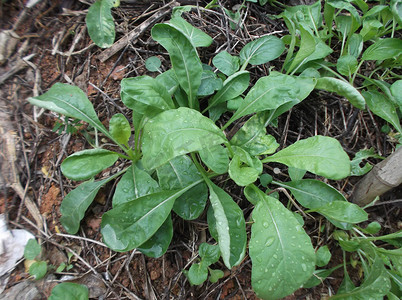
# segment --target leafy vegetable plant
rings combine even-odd
[[[316,253],[309,236],[303,228],[302,217],[285,206],[266,189],[258,187],[258,180],[267,177],[263,172],[263,164],[275,163],[289,166],[290,182],[265,182],[290,190],[298,202],[311,212],[319,213],[336,227],[348,230],[368,218],[364,210],[346,200],[342,194],[327,184],[315,179],[303,179],[307,172],[335,180],[347,177],[351,172],[351,162],[337,140],[323,136],[310,137],[278,151],[279,144],[265,131],[280,115],[307,98],[314,89],[326,86],[351,96],[353,104],[359,107],[365,105],[354,89],[346,89],[332,78],[311,76],[296,76],[273,71],[267,76],[261,78],[250,88],[248,66],[264,64],[279,57],[286,50],[283,41],[275,36],[265,36],[246,44],[237,57],[223,51],[213,58],[213,68],[201,62],[196,48],[209,46],[212,41],[210,37],[175,14],[169,23],[154,25],[151,36],[168,51],[172,68],[154,78],[147,76],[123,79],[121,86],[121,100],[132,112],[132,120],[128,120],[121,114],[113,115],[108,129],[103,125],[85,94],[78,87],[57,83],[41,96],[28,99],[32,104],[52,110],[60,114],[87,122],[101,135],[113,142],[115,146],[102,145],[72,154],[63,161],[60,169],[67,178],[83,182],[65,197],[60,208],[64,228],[71,234],[77,233],[80,223],[100,188],[110,181],[119,179],[112,200],[113,207],[102,216],[101,230],[104,242],[113,250],[123,252],[136,249],[151,257],[160,257],[167,249],[173,236],[172,212],[186,220],[196,219],[207,209],[208,228],[217,245],[201,244],[199,251],[201,259],[188,270],[187,275],[192,284],[200,284],[206,280],[209,272],[211,282],[218,280],[222,273],[209,267],[220,258],[229,270],[242,262],[248,249],[252,264],[252,285],[257,295],[264,299],[277,299],[290,294],[314,278],[315,265],[322,266],[329,256],[325,248]],[[245,217],[241,208],[226,191],[213,182],[213,177],[226,175],[244,190],[245,197],[254,207],[251,216],[251,240],[247,240]],[[114,165],[118,159],[132,161],[129,167],[103,179],[94,179],[98,174]],[[299,69],[307,54],[297,54],[286,66],[287,73]],[[246,117],[248,118],[230,140],[224,131]],[[220,127],[215,123],[225,112],[232,113],[230,119]]]

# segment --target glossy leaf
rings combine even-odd
[[[251,157],[250,154],[243,149],[238,147],[233,147],[234,155],[229,165],[229,172],[230,178],[234,180],[238,186],[246,186],[256,181],[258,177],[262,172],[262,164],[260,160],[255,157]]]
[[[82,120],[90,124],[90,125],[106,135],[107,137],[112,138],[109,133],[98,118],[92,105],[85,93],[80,88],[66,84],[60,83],[56,83],[45,93],[37,97],[32,97],[28,99],[31,104],[48,109],[57,113],[80,120]]]
[[[268,76],[260,78],[254,86],[248,93],[238,110],[233,115],[229,122],[233,121],[243,116],[261,111],[273,110],[288,102],[295,101],[299,102],[306,98],[314,88],[315,84],[315,79],[307,78],[294,77],[276,72],[273,72]]]
[[[240,263],[244,257],[246,248],[247,237],[244,216],[242,211],[239,207],[227,193],[211,182],[207,182],[210,193],[210,201],[212,205],[214,220],[215,218],[219,247],[221,252],[221,256],[226,266],[230,269]]]
[[[218,245],[213,245],[206,243],[202,243],[199,248],[199,255],[202,259],[203,263],[209,266],[210,265],[215,263],[219,260],[220,256],[220,250]]]
[[[106,0],[98,0],[91,5],[86,16],[86,24],[88,29],[88,33],[92,41],[98,46],[102,48],[107,48],[111,46],[114,42],[115,38],[115,28],[114,21],[113,17],[111,13],[111,9],[113,6],[113,2]]]
[[[215,67],[220,71],[225,74],[225,75],[230,76],[237,72],[239,70],[240,66],[240,61],[239,57],[230,55],[227,51],[221,51],[213,58],[212,62]]]
[[[288,72],[290,72],[301,65],[305,60],[308,57],[312,54],[313,54],[316,48],[316,43],[313,35],[309,31],[305,29],[300,25],[301,40],[300,45],[299,51],[297,51],[296,55],[287,69]]]
[[[283,52],[285,48],[283,41],[275,36],[269,36],[262,37],[247,44],[242,48],[239,55],[242,66],[249,63],[253,65],[258,65],[266,63],[275,59],[279,57]]]
[[[190,186],[180,190],[163,191],[147,195],[115,207],[104,214],[102,218],[101,229],[104,242],[110,248],[115,251],[123,252],[131,250],[140,246],[152,237],[162,225],[169,215],[175,200],[191,187]]]
[[[402,134],[402,129],[399,117],[396,111],[396,107],[381,93],[376,91],[364,91],[363,94],[366,99],[367,105],[372,112],[385,120],[393,125],[398,132]]]
[[[329,250],[328,246],[325,245],[317,249],[316,254],[316,265],[319,267],[323,267],[328,264],[331,258],[331,253]]]
[[[192,285],[199,285],[203,283],[207,280],[208,276],[208,269],[204,264],[200,263],[192,264],[187,274],[187,277]]]
[[[191,109],[182,107],[174,110],[170,110],[159,114],[153,119],[148,121],[145,126],[142,140],[143,164],[146,169],[150,170],[162,165],[175,157],[191,152],[200,150],[206,147],[223,143],[227,140],[222,132],[209,118],[205,117],[198,112]]]
[[[52,290],[51,294],[48,300],[88,300],[89,298],[89,292],[88,288],[84,285],[79,284],[70,282],[64,282],[57,284]]]
[[[170,95],[165,87],[157,80],[148,76],[137,76],[139,77],[126,78],[121,81],[121,99],[126,106],[138,113],[151,117],[165,110],[174,108],[174,105]]]
[[[351,85],[349,83],[339,79],[330,77],[323,77],[317,79],[317,83],[315,87],[317,89],[324,90],[330,92],[334,92],[341,96],[345,97],[352,105],[364,111],[365,107],[365,100],[358,90]]]
[[[137,164],[133,164],[128,168],[126,172],[121,178],[119,182],[116,187],[113,197],[112,201],[113,207],[117,206],[135,199],[160,191],[158,183],[145,171],[139,168]]]
[[[309,171],[315,174],[323,176],[329,179],[339,180],[350,175],[350,163],[349,158],[338,141],[332,138],[323,136],[315,136],[302,140],[298,141],[292,145],[263,160],[264,163],[269,162],[278,162],[290,166]]]
[[[272,112],[262,112],[258,113],[249,119],[236,133],[230,141],[231,144],[242,148],[252,155],[272,154],[276,151],[279,146],[274,137],[266,134],[266,128],[271,121]]]
[[[228,149],[220,145],[214,145],[216,146],[207,147],[200,150],[199,151],[199,155],[202,160],[207,166],[209,168],[213,171],[218,174],[223,174],[227,172],[228,171],[229,161]]]
[[[199,172],[190,158],[184,155],[176,157],[157,169],[158,176],[161,187],[165,190],[181,189],[197,181],[202,180],[202,176]],[[202,182],[192,188],[176,199],[173,209],[180,217],[186,220],[191,220],[197,218],[204,210],[208,196],[208,192],[206,184]]]
[[[188,99],[189,107],[194,108],[198,89],[201,83],[202,69],[202,65],[195,48],[188,38],[182,33],[171,25],[167,24],[156,24],[152,29],[152,35],[153,39],[160,43],[169,53],[171,63],[177,79],[182,89],[186,92]]]
[[[206,110],[219,104],[235,98],[242,94],[249,86],[250,75],[248,71],[240,71],[228,77],[224,82],[223,86],[209,101],[208,107]]]
[[[116,162],[118,158],[118,154],[114,152],[104,149],[97,148],[95,149],[90,149],[77,152],[71,155],[65,159],[61,165],[61,170],[64,176],[70,179],[75,180],[83,180],[90,179],[103,170],[111,166]]]
[[[100,188],[109,181],[112,179],[108,178],[103,180],[97,181],[91,181],[85,182],[81,184],[76,188],[69,193],[67,195],[63,200],[60,207],[60,211],[62,215],[60,221],[63,226],[68,233],[72,234],[76,234],[79,228],[80,222],[83,218],[87,209],[94,199]]]
[[[256,205],[253,211],[252,216],[253,222],[251,230],[251,237],[249,245],[249,254],[252,261],[252,286],[258,297],[264,299],[279,299],[292,293],[308,280],[314,271],[315,263],[315,253],[309,237],[291,212],[282,205],[277,199],[270,197],[260,191],[254,194]]]
[[[109,130],[114,139],[120,143],[128,146],[128,142],[131,135],[131,129],[130,125],[128,121],[123,114],[119,113],[114,115],[113,115],[109,122]]]
[[[334,188],[327,184],[321,181],[312,179],[303,179],[303,180],[287,182],[273,182],[276,184],[287,189],[289,189],[299,203],[304,207],[312,209],[321,207],[329,203],[336,201],[346,201],[345,197],[338,191]]]
[[[149,257],[158,258],[165,254],[171,242],[173,235],[173,224],[170,215],[161,226],[151,238],[137,248],[139,251]]]
[[[398,56],[402,53],[402,40],[397,38],[384,38],[386,39],[379,40],[365,50],[362,56],[362,60],[383,60],[391,58]]]
[[[213,41],[211,37],[199,29],[193,26],[182,18],[180,17],[172,17],[174,18],[170,19],[169,24],[173,26],[187,37],[190,42],[195,46],[193,47],[207,47],[211,45],[212,41]]]
[[[156,72],[160,71],[161,64],[161,60],[156,56],[152,56],[152,57],[147,58],[145,62],[145,66],[148,71],[152,72]]]
[[[370,272],[367,276],[364,281],[360,286],[340,294],[339,292],[334,296],[330,299],[367,299],[371,298],[376,299],[382,299],[384,295],[388,293],[391,287],[390,281],[388,275],[384,266],[380,258],[376,258],[371,268]]]
[[[334,201],[332,202],[320,207],[313,210],[323,215],[331,220],[336,220],[334,221],[341,222],[355,224],[368,220],[368,214],[361,208],[355,204],[345,201]]]
[[[211,95],[216,91],[221,89],[223,84],[221,79],[217,77],[217,76],[213,71],[209,70],[203,70],[201,82],[201,84],[197,92],[197,96],[202,96],[200,97]]]

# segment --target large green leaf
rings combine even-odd
[[[398,56],[402,53],[402,40],[398,38],[384,38],[386,39],[379,40],[365,50],[362,56],[362,60],[383,60],[391,58]]]
[[[402,129],[398,114],[394,105],[394,104],[381,93],[376,91],[364,91],[362,95],[366,98],[367,105],[372,112],[385,120],[394,126],[397,131],[402,134]]]
[[[239,108],[234,114],[228,123],[233,121],[243,116],[261,111],[269,110],[273,110],[288,102],[295,101],[299,102],[306,98],[314,88],[315,84],[315,79],[308,78],[294,77],[276,72],[273,72],[268,76],[260,78],[254,86],[248,93],[244,100],[241,104]]]
[[[162,256],[167,250],[171,242],[173,235],[173,225],[171,217],[169,216],[162,225],[150,239],[136,249],[149,257],[158,258]]]
[[[183,189],[170,191],[162,191],[144,196],[117,206],[105,213],[102,218],[101,229],[104,241],[109,247],[115,251],[123,252],[131,250],[140,246],[152,237],[162,225],[170,213],[176,199],[189,189],[202,181],[199,181]]]
[[[171,19],[170,19],[169,23],[185,35],[188,39],[194,46],[195,47],[206,47],[210,46],[213,40],[211,37],[199,29],[193,26],[182,18],[180,17],[175,17]]]
[[[154,193],[160,190],[158,183],[145,171],[138,167],[138,163],[130,166],[122,177],[117,185],[113,196],[112,203],[114,207],[138,198],[146,195]]]
[[[126,106],[138,113],[151,117],[162,111],[175,108],[170,95],[165,87],[157,80],[148,76],[140,76],[136,77],[123,79],[121,83],[121,99]]]
[[[273,60],[277,58],[282,54],[285,49],[284,44],[282,40],[275,36],[264,36],[245,45],[241,50],[239,56],[240,56],[241,64],[245,65],[249,63],[253,65],[257,65],[266,63]]]
[[[305,207],[311,209],[318,208],[335,201],[346,201],[345,197],[338,191],[334,188],[324,182],[312,179],[305,179],[301,180],[288,182],[273,182],[273,183],[290,190],[298,202]]]
[[[169,94],[169,95],[173,95],[178,88],[179,86],[176,76],[172,68],[158,75],[155,79],[161,84],[165,87]]]
[[[313,35],[309,31],[305,29],[300,24],[300,29],[301,39],[299,51],[297,51],[296,55],[293,59],[290,65],[287,69],[288,72],[290,72],[304,63],[305,60],[312,54],[313,54],[316,48],[316,42]]]
[[[166,190],[181,189],[197,181],[202,180],[202,176],[192,161],[188,156],[184,155],[174,158],[165,164],[157,168],[157,173],[160,185],[162,189]],[[191,220],[196,218],[201,214],[205,207],[208,196],[208,190],[206,184],[202,182],[192,188],[176,199],[173,209],[180,217],[186,220]]]
[[[109,167],[115,163],[119,157],[117,153],[104,149],[97,148],[95,149],[90,149],[77,152],[71,155],[65,159],[61,165],[61,170],[64,176],[70,179],[75,180],[85,180],[91,178],[103,170]]]
[[[266,134],[266,128],[271,121],[273,115],[272,111],[267,111],[258,113],[249,119],[236,133],[230,141],[232,145],[241,147],[253,156],[258,155],[266,154],[270,154],[274,153],[279,146],[274,137]]]
[[[60,83],[55,83],[48,91],[42,95],[37,97],[32,97],[28,99],[31,104],[62,114],[66,116],[85,121],[98,130],[113,140],[113,138],[99,120],[91,103],[84,92],[80,88],[66,84]]]
[[[249,245],[249,254],[252,261],[252,286],[258,297],[262,299],[279,299],[292,293],[308,280],[314,271],[315,263],[315,252],[309,237],[292,213],[281,204],[277,199],[270,197],[260,191],[257,193],[253,193],[254,196],[259,198],[251,200],[257,203],[252,214],[253,223],[251,230],[251,237]]]
[[[317,84],[314,88],[324,90],[330,92],[334,92],[341,96],[345,97],[352,105],[361,110],[365,110],[365,100],[358,90],[351,85],[347,82],[336,78],[328,77],[317,78]]]
[[[223,87],[209,100],[209,104],[206,110],[219,104],[235,98],[243,93],[247,89],[249,85],[250,75],[248,71],[240,71],[228,77],[224,82]]]
[[[79,228],[80,222],[83,218],[87,209],[90,205],[94,199],[100,188],[108,182],[113,179],[117,176],[117,174],[113,176],[103,180],[97,181],[91,181],[85,182],[81,184],[76,188],[67,194],[67,195],[63,200],[60,207],[61,216],[60,221],[61,223],[68,233],[72,234],[76,234]]]
[[[113,115],[109,122],[109,129],[110,133],[114,138],[117,141],[122,144],[127,145],[128,145],[128,142],[131,135],[131,129],[130,125],[128,121],[124,115],[120,113],[116,113],[118,114]]]
[[[215,67],[220,71],[225,74],[225,75],[230,76],[237,72],[239,70],[240,64],[239,57],[230,55],[227,51],[221,51],[213,58],[212,62]]]
[[[219,128],[208,118],[196,111],[191,109],[182,107],[177,109],[163,112],[158,115],[153,119],[148,121],[145,126],[142,141],[143,163],[144,167],[149,170],[153,169],[167,162],[173,158],[187,153],[200,150],[206,147],[223,143],[227,141],[225,136]]]
[[[113,6],[113,2],[109,0],[99,0],[91,5],[86,16],[86,24],[88,29],[88,33],[92,41],[98,46],[102,48],[110,47],[113,43],[115,38],[115,28],[114,21],[113,17],[111,13],[111,9]]]
[[[386,270],[380,258],[377,257],[374,262],[369,273],[362,284],[360,286],[348,291],[343,292],[331,297],[331,299],[354,300],[377,299],[382,299],[389,291],[391,287],[390,280]]]
[[[213,223],[216,224],[216,231],[222,258],[226,266],[230,269],[234,266],[238,265],[243,259],[245,254],[247,238],[245,222],[243,213],[240,208],[226,192],[211,182],[209,180],[208,184],[210,193],[210,200],[212,207],[213,213],[209,216],[213,218]],[[210,217],[207,223],[211,222]]]
[[[361,208],[355,204],[345,201],[334,201],[329,203],[328,203],[321,207],[313,209],[317,212],[327,217],[330,221],[334,221],[344,223],[355,224],[360,223],[367,220],[368,216],[366,212]]]
[[[228,149],[220,145],[214,145],[216,146],[207,147],[203,149],[199,150],[199,154],[202,160],[207,166],[209,168],[213,171],[218,174],[223,174],[227,172],[228,171],[229,161]]]
[[[263,160],[264,163],[269,162],[278,162],[290,166],[309,171],[315,174],[323,176],[329,179],[339,180],[350,175],[350,163],[349,158],[338,141],[332,138],[323,136],[315,136],[302,140],[298,141],[292,145]]]
[[[198,89],[201,83],[202,69],[202,65],[195,48],[188,38],[180,31],[168,24],[157,24],[152,29],[152,37],[164,47],[169,52],[171,63],[177,79],[180,85],[187,95],[190,108],[195,108],[196,97]]]
[[[215,91],[219,90],[223,87],[222,79],[217,76],[213,71],[204,69],[202,75],[201,84],[197,92],[197,96],[198,96],[202,97],[211,95],[215,93]]]
[[[318,1],[311,5],[304,5],[288,6],[284,12],[281,15],[285,16],[291,20],[300,27],[301,24],[306,28],[317,31],[322,25],[321,3]]]
[[[89,291],[87,286],[75,283],[69,282],[63,282],[58,284],[52,289],[51,296],[47,299],[50,300],[88,300],[89,298]]]
[[[256,181],[258,177],[262,172],[263,167],[261,161],[255,157],[251,157],[249,153],[243,149],[239,147],[234,146],[233,148],[234,155],[229,165],[229,172],[230,178],[234,180],[238,186],[246,186]]]

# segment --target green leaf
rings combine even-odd
[[[61,170],[64,176],[70,179],[79,181],[89,179],[93,177],[100,172],[105,169],[111,166],[116,162],[119,157],[117,153],[104,149],[97,148],[95,149],[90,149],[77,152],[71,155],[64,160],[61,165]]]
[[[381,229],[381,224],[376,221],[372,221],[374,222],[369,223],[366,228],[365,228],[361,230],[365,233],[372,234],[377,234]]]
[[[293,70],[301,65],[302,65],[306,58],[313,54],[316,48],[316,42],[313,35],[307,30],[303,28],[304,27],[300,25],[301,41],[299,51],[297,51],[296,55],[287,69],[288,74],[289,73]]]
[[[231,145],[237,146],[242,148],[253,156],[257,155],[270,154],[274,153],[279,146],[274,137],[266,134],[266,128],[271,121],[272,113],[269,111],[258,113],[249,119],[236,133],[230,141]]]
[[[318,267],[322,267],[328,264],[331,258],[331,253],[329,250],[328,246],[325,245],[325,246],[320,247],[316,252],[316,264]]]
[[[37,239],[29,239],[25,247],[24,252],[24,258],[28,260],[33,260],[39,255],[41,251],[41,247],[36,240]]]
[[[338,59],[336,67],[338,72],[343,75],[345,76],[349,76],[349,77],[357,70],[357,66],[358,64],[357,60],[354,56],[350,55],[345,55],[343,56],[342,56]]]
[[[201,97],[211,95],[216,91],[221,89],[222,87],[222,79],[218,78],[216,74],[210,70],[203,70],[201,82],[201,84],[196,95]]]
[[[173,95],[175,93],[179,86],[176,76],[173,70],[171,69],[167,70],[169,71],[162,72],[164,73],[158,75],[155,79],[162,85],[165,87],[169,94],[169,95]]]
[[[336,201],[346,201],[345,197],[341,193],[331,186],[321,181],[316,180],[312,179],[303,179],[303,180],[287,182],[273,182],[276,184],[287,189],[289,189],[299,203],[304,207],[312,209],[321,207],[329,203]]]
[[[317,31],[322,25],[321,3],[318,1],[311,5],[301,5],[291,6],[287,7],[285,11],[281,15],[285,16],[291,20],[296,24],[301,25],[312,30]],[[332,25],[332,22],[328,23]]]
[[[60,219],[61,223],[68,233],[72,234],[76,234],[79,228],[80,222],[83,218],[87,209],[94,199],[100,188],[109,181],[115,177],[113,177],[98,181],[91,181],[85,182],[81,184],[76,188],[69,193],[63,200],[60,207],[60,211],[62,215]]]
[[[227,172],[228,171],[229,161],[228,149],[220,145],[214,145],[216,146],[207,147],[203,149],[199,150],[199,154],[202,160],[207,166],[209,168],[213,171],[218,174],[223,174]]]
[[[136,77],[123,79],[121,83],[121,99],[126,106],[138,113],[146,116],[151,117],[165,110],[174,108],[174,105],[170,95],[165,87],[157,80],[148,76],[140,76]]]
[[[32,97],[28,99],[31,104],[48,109],[60,114],[70,117],[85,121],[108,137],[113,139],[98,118],[92,105],[83,91],[78,87],[60,83],[55,83],[48,91],[42,95],[37,97]]]
[[[223,278],[224,276],[224,272],[222,270],[214,269],[210,269],[209,267],[209,271],[210,275],[209,280],[211,283],[215,283],[219,281],[219,279]]]
[[[186,36],[174,27],[168,24],[156,24],[152,29],[152,35],[153,39],[160,43],[169,53],[172,66],[179,84],[186,93],[188,97],[189,108],[195,108],[196,94],[201,83],[202,69],[202,65],[195,48]]]
[[[186,274],[188,279],[189,279],[190,284],[195,285],[199,285],[203,283],[207,280],[208,276],[208,269],[204,264],[198,263],[197,264],[193,264],[190,268],[187,274]]]
[[[282,54],[285,49],[284,44],[282,40],[275,36],[270,35],[262,37],[247,44],[242,48],[239,55],[240,59],[242,65],[246,65],[249,63],[253,65],[258,65],[266,63],[273,60],[277,58]]]
[[[219,104],[235,98],[242,94],[249,86],[250,75],[248,71],[239,71],[226,79],[223,83],[222,87],[209,101],[209,106],[203,111],[207,111],[210,108],[215,106]]]
[[[391,0],[390,5],[392,13],[394,17],[397,21],[400,27],[401,25],[402,27],[402,2],[399,0]]]
[[[260,160],[255,157],[251,157],[249,153],[243,149],[235,146],[231,149],[233,149],[234,155],[229,165],[229,175],[238,185],[242,186],[246,186],[256,181],[258,177],[262,172],[262,164]]]
[[[347,1],[339,0],[328,0],[327,3],[333,7],[336,8],[343,10],[342,9],[349,11],[351,15],[355,18],[356,22],[359,22],[360,24],[360,18],[359,14],[357,10],[352,4]]]
[[[47,263],[44,261],[35,261],[29,268],[29,274],[32,276],[34,276],[35,280],[38,280],[42,278],[46,275],[47,271]]]
[[[170,215],[161,226],[151,238],[137,248],[139,251],[149,257],[158,258],[165,254],[171,242],[173,235],[173,224]]]
[[[86,16],[86,24],[88,29],[88,33],[92,41],[98,46],[102,48],[106,48],[110,47],[113,43],[115,39],[115,28],[114,21],[113,17],[111,13],[111,9],[114,4],[107,0],[99,0],[91,5]]]
[[[199,248],[199,255],[202,259],[202,262],[208,266],[215,263],[219,260],[220,256],[220,250],[218,245],[213,245],[206,243],[202,243]]]
[[[213,216],[215,220],[219,246],[222,258],[226,266],[230,269],[240,263],[244,257],[246,249],[247,236],[246,231],[244,216],[242,211],[239,207],[227,193],[210,181],[208,183],[210,194],[210,200],[213,211]]]
[[[261,162],[276,162],[308,171],[327,178],[337,180],[344,178],[350,175],[350,163],[349,158],[338,141],[332,138],[323,136],[314,136],[297,142],[271,156],[266,158]]]
[[[297,181],[302,180],[305,175],[307,171],[297,168],[293,167],[289,167],[288,169],[289,177],[290,177],[292,181]]]
[[[113,207],[117,206],[135,199],[160,191],[158,183],[145,171],[139,168],[138,163],[130,166],[120,180],[116,187],[113,197],[112,201]]]
[[[383,60],[391,58],[398,56],[402,53],[402,40],[397,38],[385,38],[377,41],[372,45],[366,49],[362,56],[362,60]]]
[[[307,78],[294,77],[276,72],[273,72],[268,76],[260,78],[254,86],[248,93],[238,110],[234,114],[228,123],[233,121],[243,116],[261,111],[273,110],[288,102],[295,101],[299,102],[306,98],[314,88],[315,84],[315,79]]]
[[[173,158],[167,163],[158,168],[157,169],[158,178],[162,189],[166,190],[181,189],[195,182],[204,179],[192,161],[188,156],[184,155]],[[208,190],[206,184],[203,182],[192,188],[176,199],[173,209],[180,217],[186,220],[191,220],[197,218],[204,210],[208,196]]]
[[[160,71],[161,64],[161,60],[157,56],[153,56],[148,58],[147,58],[145,62],[145,66],[148,71],[152,72],[156,72]]]
[[[365,149],[359,150],[351,161],[351,176],[361,176],[369,172],[373,167],[371,164],[367,163],[362,167],[360,167],[361,162],[365,159],[372,157],[381,159],[382,157],[377,154],[376,153],[374,148],[370,148],[372,149]]]
[[[167,162],[173,158],[187,153],[197,151],[209,146],[220,144],[226,142],[226,138],[222,131],[208,118],[196,111],[191,109],[182,107],[174,110],[165,111],[146,123],[144,129],[142,141],[143,163],[144,167],[149,170],[153,169]]]
[[[344,293],[340,293],[330,298],[333,299],[383,299],[384,294],[385,295],[388,293],[391,287],[390,281],[388,275],[384,266],[380,258],[376,258],[373,264],[369,273],[364,281],[360,286],[353,289]]]
[[[352,105],[359,109],[364,110],[365,108],[365,100],[358,90],[351,85],[347,82],[342,80],[330,77],[323,77],[317,79],[317,83],[315,87],[317,89],[324,90],[330,92],[334,92],[341,96],[345,97]]]
[[[220,71],[225,74],[225,75],[230,76],[237,72],[239,70],[240,66],[240,61],[239,57],[230,55],[227,51],[221,51],[213,58],[212,62],[215,67]]]
[[[357,59],[362,51],[363,49],[363,39],[361,35],[359,34],[354,34],[349,38],[348,43],[348,54],[356,58]]]
[[[393,96],[398,105],[401,112],[402,112],[402,80],[397,80],[391,85],[390,89],[391,93]]]
[[[315,263],[315,253],[309,237],[292,213],[287,209],[277,200],[264,194],[260,191],[253,195],[259,198],[253,200],[257,203],[252,214],[253,223],[251,229],[251,237],[249,245],[249,254],[252,261],[252,286],[258,297],[265,299],[279,299],[292,293],[308,280],[314,271]]]
[[[119,113],[114,115],[113,116],[109,122],[109,130],[114,139],[120,143],[128,146],[128,142],[131,135],[131,128],[129,123],[123,114]]]
[[[213,40],[211,37],[199,29],[193,26],[182,18],[180,17],[173,17],[168,23],[185,35],[188,39],[194,46],[195,47],[206,47],[210,46]]]
[[[51,294],[48,300],[88,300],[89,298],[89,292],[88,288],[84,285],[74,283],[70,282],[64,282],[57,284],[52,290]]]
[[[366,99],[367,105],[372,112],[385,120],[393,125],[398,132],[402,134],[402,128],[400,122],[399,117],[396,111],[396,107],[392,103],[392,102],[385,97],[382,93],[375,91],[363,91],[363,94]]]
[[[334,201],[321,207],[320,207],[313,210],[327,217],[330,221],[334,220],[338,222],[341,222],[355,224],[368,220],[368,216],[366,212],[361,208],[355,204],[345,201]]]
[[[189,187],[179,190],[167,191],[163,191],[147,195],[115,207],[107,212],[102,216],[101,231],[105,244],[114,251],[123,252],[129,251],[142,245],[153,236],[166,220],[169,215],[175,200],[186,191]]]

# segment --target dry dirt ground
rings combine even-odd
[[[78,133],[53,132],[53,127],[62,120],[56,114],[32,107],[26,98],[46,92],[56,81],[76,84],[86,92],[105,126],[114,113],[121,112],[130,118],[130,111],[125,108],[119,98],[119,83],[122,78],[143,75],[156,76],[144,67],[145,58],[156,55],[162,60],[164,70],[169,67],[168,54],[150,38],[150,29],[153,24],[141,31],[140,36],[126,45],[109,59],[103,62],[99,60],[104,51],[93,44],[86,31],[85,16],[89,1],[42,0],[31,9],[23,9],[28,1],[0,1],[0,26],[2,30],[14,29],[19,38],[15,40],[16,48],[10,50],[10,57],[0,68],[0,88],[1,109],[12,131],[15,149],[15,170],[19,183],[12,186],[2,181],[0,193],[0,211],[6,216],[10,227],[29,229],[43,243],[44,259],[56,267],[65,261],[73,267],[61,273],[53,273],[35,285],[39,293],[36,299],[47,299],[51,289],[59,280],[68,276],[76,282],[87,284],[93,297],[101,299],[256,299],[250,284],[251,263],[247,256],[238,268],[228,271],[221,262],[214,266],[225,271],[225,277],[215,284],[207,283],[201,286],[191,286],[182,272],[196,256],[199,243],[211,239],[207,230],[205,214],[195,221],[185,222],[174,216],[174,238],[166,254],[159,259],[150,259],[138,252],[116,253],[102,245],[99,225],[102,214],[111,207],[111,195],[116,183],[112,183],[100,191],[87,213],[76,236],[67,235],[59,222],[59,207],[64,196],[78,184],[61,176],[60,165],[64,158],[76,151],[90,148],[86,138],[86,124],[80,124]],[[327,93],[315,93],[298,106],[282,116],[277,127],[268,129],[270,134],[274,135],[283,148],[298,139],[320,134],[337,138],[351,157],[360,149],[373,147],[380,155],[386,156],[390,154],[395,144],[381,131],[382,121],[369,113],[356,110],[347,101]],[[195,10],[185,15],[188,21],[214,38],[213,44],[200,52],[202,62],[209,63],[217,52],[224,49],[235,54],[249,41],[272,31],[279,37],[287,34],[286,27],[279,21],[268,17],[280,11],[276,8],[248,3],[243,12],[243,25],[234,30],[229,27],[229,21],[220,8],[210,11]],[[122,1],[120,7],[113,10],[118,39],[148,20],[168,1]],[[343,275],[340,270],[314,289],[302,289],[286,299],[321,299],[337,291]],[[387,233],[392,232],[400,214],[400,207],[392,203],[374,206],[368,210],[371,221],[379,221]],[[315,245],[327,242],[334,257],[329,266],[334,266],[342,262],[342,251],[328,238],[329,232],[320,234],[321,219],[306,221],[305,227]],[[21,262],[9,276],[6,291],[22,282],[32,282]],[[224,178],[219,181],[241,206],[246,214],[250,211],[249,203],[239,196],[242,192]],[[330,183],[348,197],[356,182],[356,178]],[[252,81],[268,74],[270,64],[251,68]],[[37,219],[28,208],[29,203],[37,207],[44,221],[43,226],[39,229]],[[382,198],[388,200],[401,198],[401,188]],[[230,9],[240,1],[221,0],[221,5]],[[2,148],[3,168],[10,160]],[[168,10],[157,22],[167,21],[171,15]],[[276,176],[280,179],[287,179],[282,171]],[[67,253],[72,251],[74,254],[68,263]],[[199,6],[205,6],[205,1],[199,1]],[[185,4],[198,1],[180,1]],[[123,168],[123,163],[113,168]]]

